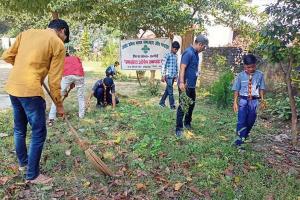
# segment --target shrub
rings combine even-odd
[[[276,95],[275,97],[266,99],[267,103],[267,108],[264,112],[275,117],[276,118],[283,120],[290,120],[292,115],[289,100],[289,98],[284,96],[282,92],[281,94]],[[297,108],[297,110],[300,110],[300,97],[295,97],[296,104]],[[298,116],[299,118],[300,114],[298,111]]]
[[[147,89],[146,89],[148,93],[152,96],[158,96],[159,94],[160,85],[160,81],[156,81],[158,80],[154,81],[149,81],[147,85]]]
[[[234,78],[234,76],[232,72],[231,71],[227,71],[221,75],[218,80],[213,83],[209,90],[210,91],[210,95],[209,97],[212,102],[216,103],[218,107],[222,107],[224,108],[231,104],[232,99],[233,97],[233,93],[231,90],[231,85]]]

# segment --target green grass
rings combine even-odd
[[[89,140],[91,147],[117,175],[115,178],[110,178],[96,172],[87,160],[83,152],[78,148],[63,121],[59,121],[52,127],[48,129],[48,134],[41,161],[41,171],[55,179],[51,187],[39,186],[24,186],[18,183],[23,181],[22,176],[18,175],[0,187],[0,198],[7,196],[13,199],[20,199],[24,194],[27,198],[51,199],[60,191],[66,192],[57,198],[102,199],[107,199],[127,196],[131,199],[137,198],[148,199],[183,199],[204,198],[206,195],[198,196],[190,190],[192,186],[204,194],[208,192],[213,199],[262,199],[271,194],[277,199],[297,199],[300,195],[299,180],[295,177],[280,173],[266,164],[263,159],[263,154],[255,151],[249,143],[246,153],[240,153],[230,145],[236,137],[234,133],[236,121],[235,115],[228,109],[219,109],[213,105],[207,104],[204,98],[198,98],[193,117],[193,129],[186,138],[178,139],[174,137],[174,132],[176,113],[167,108],[162,109],[157,106],[159,97],[152,97],[144,92],[137,92],[125,99],[121,99],[120,105],[113,111],[109,109],[93,110],[87,113],[86,118],[80,121],[77,117],[77,104],[74,91],[66,101],[65,109],[69,114],[69,118],[71,122],[83,138]],[[0,112],[0,132],[9,133],[8,137],[0,138],[0,177],[16,175],[16,158],[13,152],[13,120],[11,111]],[[268,131],[259,121],[250,137],[257,138]],[[98,74],[87,72],[87,88],[90,88]],[[156,177],[161,177],[170,183],[162,193],[156,194],[156,191],[167,183]],[[233,176],[226,176],[224,172],[229,166],[233,166]],[[179,191],[174,191],[174,185],[179,182],[184,183]],[[139,183],[145,184],[146,189],[141,191],[135,186]],[[65,150],[71,150],[70,157],[65,154]],[[251,166],[251,170],[245,170],[245,165]],[[93,99],[92,105],[93,109],[95,103]]]

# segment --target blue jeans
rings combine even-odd
[[[10,99],[12,104],[14,117],[14,137],[16,152],[18,160],[20,166],[27,166],[26,179],[31,180],[35,179],[39,174],[39,164],[42,152],[43,147],[46,137],[47,132],[46,127],[46,115],[45,111],[46,107],[46,103],[44,99],[40,96],[30,97],[17,97],[10,95]],[[27,152],[26,141],[26,137],[27,127],[28,121],[32,128],[31,141],[29,147],[29,152]]]
[[[173,92],[173,88],[174,78],[172,77],[167,77],[166,80],[166,88],[164,93],[161,99],[159,104],[161,105],[165,105],[165,101],[168,96],[169,96],[169,99],[170,107],[174,107],[175,106],[175,102]]]
[[[238,119],[236,131],[239,137],[240,138],[235,141],[236,145],[240,145],[243,144],[245,139],[249,137],[249,134],[255,122],[257,115],[256,111],[259,103],[258,99],[249,100],[247,99],[241,99],[240,97],[239,101],[238,118]]]
[[[177,110],[176,125],[176,130],[182,130],[183,128],[183,117],[184,119],[184,125],[191,125],[192,117],[193,110],[195,106],[196,93],[195,88],[186,88],[186,95],[192,99],[193,100],[193,104],[189,105],[189,108],[187,113],[185,115],[184,113],[181,107],[182,106],[178,106]],[[182,92],[179,88],[179,97],[180,97],[182,93]],[[179,98],[179,102],[181,103],[180,98]]]

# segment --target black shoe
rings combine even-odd
[[[164,104],[159,103],[159,106],[163,108],[167,106]]]
[[[103,104],[96,104],[96,108],[100,109],[104,107]]]
[[[175,134],[177,138],[180,138],[183,134],[183,130],[178,129],[178,130],[175,131]]]
[[[191,124],[188,124],[184,125],[186,129],[191,130],[192,128]]]
[[[173,110],[176,110],[176,106],[174,105],[169,107],[171,108],[169,109]]]

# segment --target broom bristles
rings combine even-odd
[[[113,173],[107,166],[94,152],[94,151],[89,148],[85,151],[86,156],[91,162],[97,171],[101,172],[109,176],[113,176]]]

